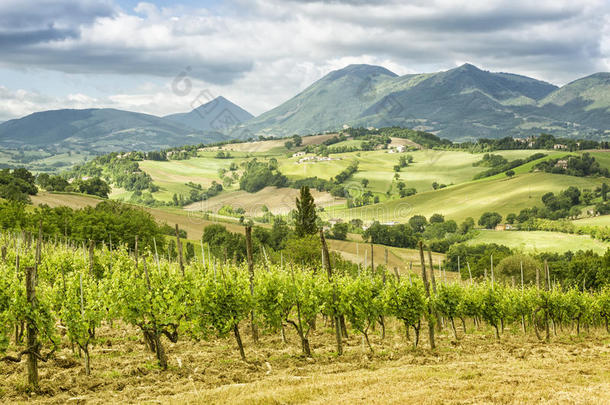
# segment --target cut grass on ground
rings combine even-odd
[[[531,331],[524,337],[518,325],[511,325],[497,342],[489,326],[476,330],[469,319],[466,334],[458,327],[459,341],[455,341],[447,327],[436,336],[437,350],[428,350],[427,333],[422,333],[420,346],[416,351],[405,337],[403,325],[388,317],[386,338],[381,341],[379,328],[369,334],[376,353],[370,353],[363,343],[361,335],[352,329],[344,343],[344,356],[334,355],[334,337],[332,329],[319,320],[319,327],[309,335],[314,359],[307,360],[301,356],[297,337],[292,328],[286,328],[287,343],[283,343],[280,333],[262,333],[259,345],[253,344],[247,323],[240,324],[248,362],[241,361],[232,337],[196,342],[183,335],[174,345],[163,338],[169,363],[168,371],[160,371],[152,353],[146,349],[138,329],[116,322],[112,328],[106,324],[95,331],[98,342],[91,350],[91,376],[85,376],[81,359],[74,355],[65,339],[53,359],[39,364],[40,382],[44,395],[25,394],[25,363],[0,363],[0,401],[8,403],[39,403],[49,404],[80,403],[97,404],[120,403],[261,404],[444,404],[487,403],[500,404],[579,403],[602,404],[610,397],[610,341],[605,331],[593,329],[576,337],[574,332],[565,328],[547,344],[538,341]]]

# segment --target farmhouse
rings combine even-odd
[[[554,167],[562,168],[563,169],[567,169],[568,167],[568,160],[566,159],[562,159],[557,161]]]

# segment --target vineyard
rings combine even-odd
[[[379,266],[334,272],[322,233],[322,267],[304,267],[296,263],[253,262],[251,243],[244,263],[220,263],[202,244],[200,258],[187,264],[181,257],[174,261],[159,257],[154,247],[130,249],[126,246],[98,245],[47,239],[5,234],[1,236],[2,256],[0,266],[0,357],[9,367],[9,375],[20,372],[19,362],[27,362],[27,377],[23,392],[45,393],[45,382],[39,379],[39,370],[60,352],[72,352],[71,358],[88,377],[97,366],[91,349],[109,341],[104,334],[122,332],[128,341],[140,341],[139,350],[154,361],[160,371],[170,373],[174,361],[170,347],[180,341],[193,346],[218,339],[232,343],[234,353],[247,364],[260,365],[260,348],[272,359],[274,344],[265,349],[268,336],[281,336],[283,345],[293,344],[286,336],[297,336],[295,351],[290,356],[316,361],[317,356],[345,356],[352,350],[361,350],[348,343],[356,337],[370,357],[386,352],[384,341],[391,341],[416,350],[438,349],[438,333],[448,333],[442,344],[455,345],[477,331],[491,330],[496,339],[525,339],[533,333],[540,342],[550,342],[558,336],[577,335],[590,332],[607,333],[610,316],[610,287],[594,292],[554,284],[547,268],[542,268],[533,284],[503,285],[494,279],[493,269],[487,277],[459,282],[448,282],[436,272],[420,243],[421,275],[398,273]],[[330,347],[315,341],[333,342]],[[251,351],[257,351],[256,360],[249,355]]]

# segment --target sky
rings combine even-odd
[[[157,1],[112,0],[27,0],[0,0],[0,121],[21,117],[36,111],[64,108],[116,108],[159,115],[188,111],[212,98],[221,95],[256,115],[275,107],[329,72],[353,63],[381,65],[398,74],[430,72],[450,69],[467,62],[486,70],[518,73],[560,85],[596,72],[610,71],[610,0],[470,0],[466,1],[436,0],[199,0]]]

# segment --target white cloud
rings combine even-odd
[[[189,96],[178,96],[171,91],[171,80],[189,65],[194,87],[224,96],[257,115],[287,99],[329,71],[353,63],[379,64],[399,74],[447,69],[467,61],[490,70],[511,71],[562,84],[587,74],[610,68],[610,4],[603,0],[570,1],[562,0],[432,1],[326,1],[232,0],[216,10],[188,8],[184,6],[160,7],[142,2],[133,10],[124,10],[106,1],[40,0],[48,9],[32,7],[25,9],[15,0],[0,5],[0,13],[31,22],[29,32],[9,24],[0,31],[0,66],[18,68],[31,67],[85,75],[102,74],[148,76],[157,83],[146,89],[134,86],[117,94],[79,99],[79,105],[111,106],[158,114],[172,113],[190,108]],[[76,103],[65,95],[54,95],[53,104]],[[71,19],[60,10],[78,10]],[[159,85],[159,77],[168,84]]]

